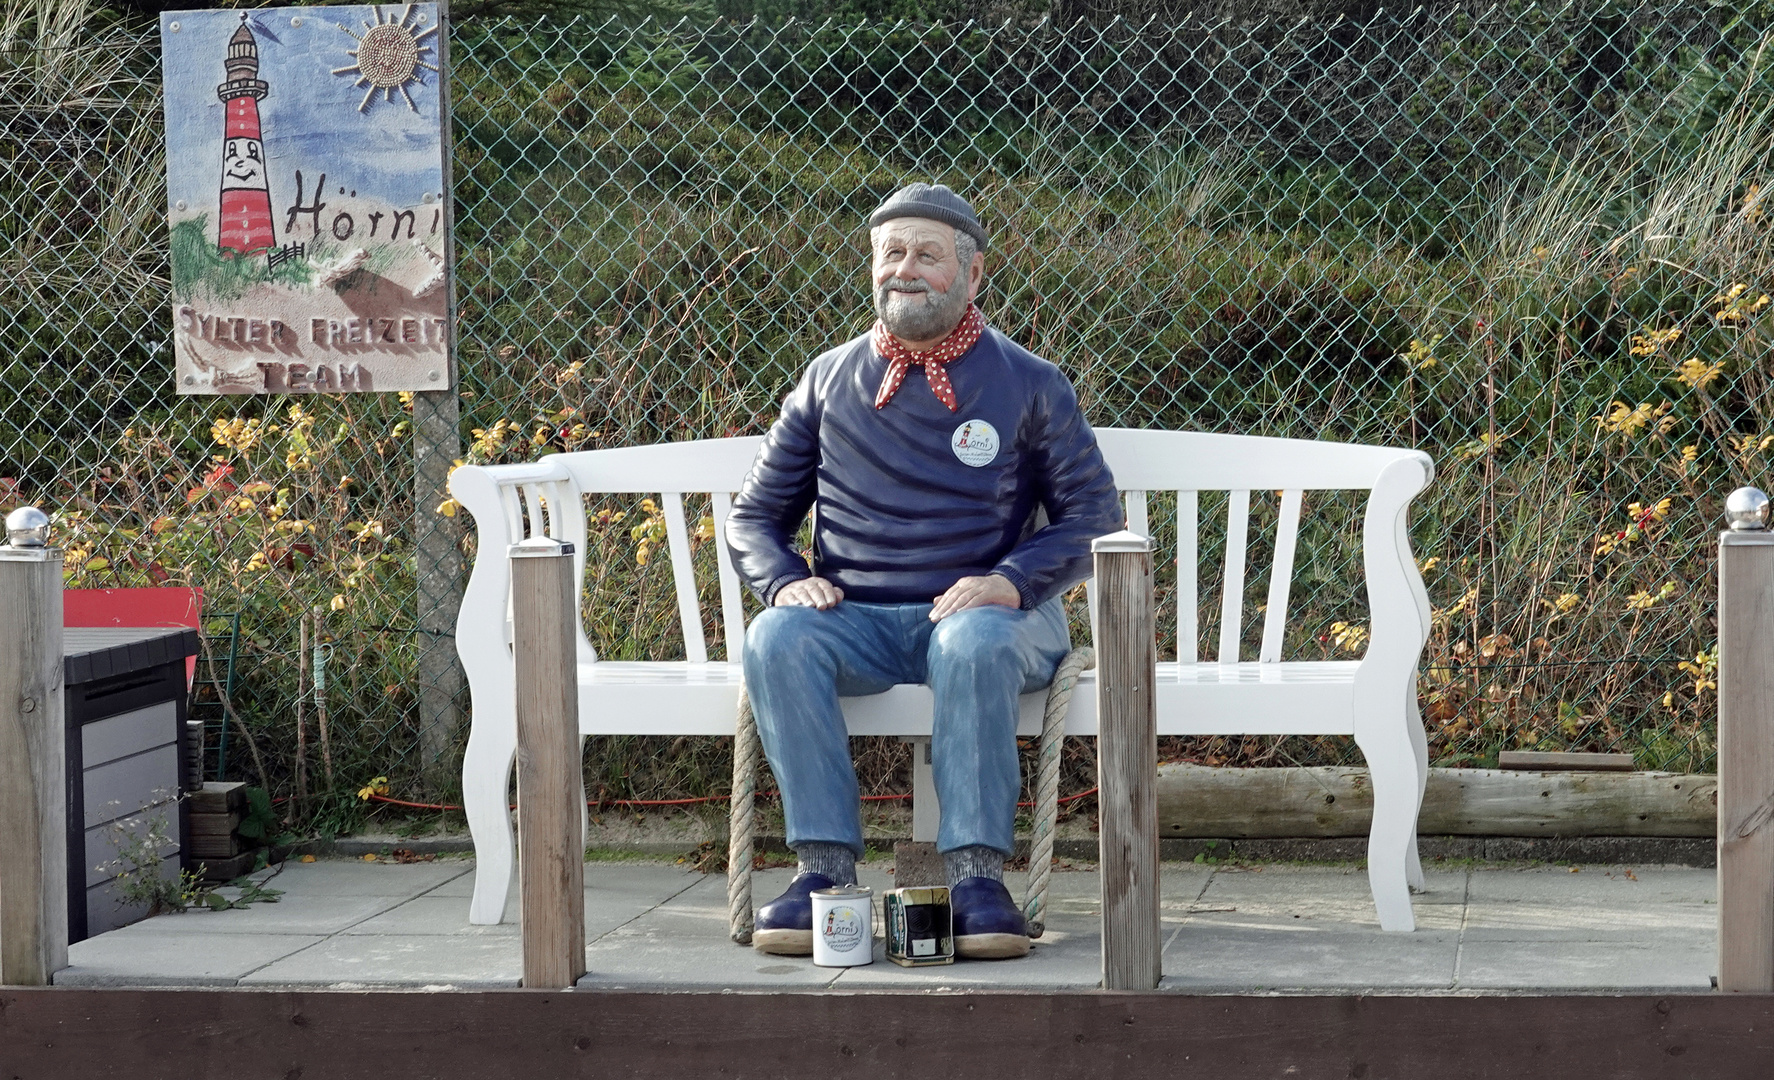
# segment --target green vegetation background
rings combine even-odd
[[[1680,6],[1416,14],[1303,25],[946,26],[468,21],[454,29],[455,193],[464,461],[512,461],[560,450],[761,431],[807,357],[866,328],[861,217],[906,178],[938,178],[970,193],[994,232],[987,311],[999,327],[1067,368],[1096,422],[1417,445],[1436,457],[1439,476],[1412,521],[1437,617],[1420,687],[1437,761],[1486,764],[1507,747],[1628,750],[1647,768],[1711,768],[1711,542],[1724,492],[1761,475],[1774,434],[1767,373],[1769,249],[1761,203],[1774,129],[1764,26],[1756,15]],[[242,614],[230,771],[288,795],[302,823],[329,830],[360,824],[359,786],[384,775],[395,795],[452,795],[417,756],[416,655],[441,643],[416,634],[412,544],[418,529],[454,529],[472,554],[464,520],[412,499],[410,409],[397,397],[179,401],[172,394],[153,40],[90,10],[77,19],[15,18],[0,41],[0,242],[16,272],[0,286],[1,504],[37,499],[58,511],[78,586],[198,583],[212,612]],[[594,643],[608,657],[681,657],[657,505],[615,500],[590,507],[601,545],[587,611]],[[1357,502],[1309,497],[1286,649],[1291,656],[1356,656],[1364,640]],[[720,740],[608,739],[587,758],[592,791],[608,798],[700,796],[725,790],[727,749]],[[1346,740],[1217,740],[1170,744],[1170,755],[1242,764],[1356,760]],[[860,763],[869,791],[904,790],[904,750],[868,744]],[[1204,558],[1224,550],[1223,501],[1203,503]],[[1252,560],[1265,559],[1275,499],[1257,497]],[[1154,496],[1158,541],[1174,538],[1175,497]],[[1067,790],[1090,783],[1088,748],[1071,754]],[[1217,575],[1201,589],[1201,625],[1217,626]],[[332,651],[324,696],[310,674],[315,643]],[[1255,612],[1268,587],[1257,574],[1244,604]]]

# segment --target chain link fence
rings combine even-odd
[[[1506,748],[1625,750],[1645,769],[1714,767],[1712,550],[1723,493],[1761,477],[1774,432],[1767,352],[1774,274],[1762,201],[1774,128],[1767,31],[1716,7],[1378,14],[1365,22],[1076,26],[460,24],[452,30],[460,395],[178,399],[172,394],[156,42],[130,32],[39,28],[0,47],[0,383],[0,507],[36,500],[56,511],[74,586],[201,585],[216,635],[238,614],[239,641],[215,637],[199,704],[212,709],[211,766],[298,797],[317,828],[352,826],[358,787],[384,776],[395,793],[449,796],[466,731],[446,612],[471,531],[414,456],[503,463],[563,450],[762,432],[808,358],[868,327],[865,214],[908,179],[940,180],[969,195],[993,233],[983,307],[997,327],[1070,373],[1094,423],[1416,445],[1438,462],[1411,529],[1436,613],[1419,684],[1436,761],[1482,765]],[[681,657],[667,561],[649,558],[664,526],[649,502],[598,502],[587,628],[606,657]],[[1355,500],[1308,496],[1286,652],[1300,658],[1359,655],[1366,635]],[[727,748],[718,740],[611,740],[588,758],[593,790],[611,798],[701,795],[725,790]],[[1356,760],[1348,740],[1180,740],[1169,753],[1234,764]],[[902,752],[887,744],[864,753],[867,787],[904,790]],[[1204,559],[1224,543],[1222,506],[1204,498]],[[1156,500],[1152,519],[1161,544],[1175,537],[1175,500]],[[1203,581],[1201,625],[1213,626],[1217,582]],[[217,761],[224,714],[234,741]]]

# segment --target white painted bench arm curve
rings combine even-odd
[[[1402,681],[1414,681],[1415,671],[1430,631],[1430,609],[1422,578],[1409,541],[1407,515],[1411,500],[1428,486],[1433,470],[1427,455],[1413,454],[1388,464],[1376,479],[1366,508],[1363,532],[1363,559],[1371,620],[1368,648],[1356,677],[1357,685],[1399,686]],[[1359,712],[1354,721],[1359,729],[1365,719]]]
[[[546,458],[539,462],[499,466],[465,466],[454,470],[449,483],[451,495],[474,519],[477,537],[476,554],[458,617],[456,646],[470,685],[473,724],[477,729],[484,722],[513,723],[513,662],[509,647],[510,571],[506,548],[527,538],[524,526],[525,510],[530,523],[528,535],[542,532],[575,545],[575,579],[583,583],[586,552],[585,523],[581,495],[567,468]],[[577,652],[580,662],[593,662],[596,658],[581,625]]]

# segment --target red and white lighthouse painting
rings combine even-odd
[[[240,26],[229,41],[225,60],[226,80],[216,88],[226,112],[220,192],[219,241],[221,252],[249,255],[274,247],[274,227],[258,105],[269,93],[269,85],[259,77],[258,45],[242,14]]]
[[[444,151],[447,142],[447,24],[439,4],[322,5],[160,12],[166,149],[172,344],[180,394],[334,393],[448,389],[454,380],[449,267],[451,208]]]

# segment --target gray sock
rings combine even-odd
[[[854,885],[857,881],[854,853],[846,845],[820,842],[807,842],[796,846],[794,850],[798,861],[797,874],[814,873],[825,876],[838,885]]]
[[[982,877],[1002,882],[1005,854],[989,847],[976,845],[961,848],[942,853],[947,883],[952,886],[967,878]]]

